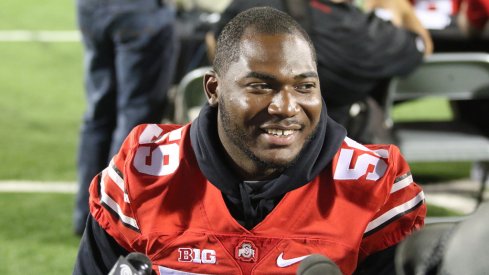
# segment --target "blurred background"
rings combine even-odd
[[[41,192],[31,191],[28,184],[25,192],[0,192],[0,274],[71,274],[79,239],[72,234],[71,221],[75,188],[75,157],[80,121],[84,107],[84,96],[82,82],[82,49],[75,21],[74,2],[60,0],[28,1],[2,0],[0,5],[0,154],[2,161],[0,168],[0,180],[7,184],[12,182],[19,187],[23,184],[34,182],[39,185]],[[42,184],[64,184],[62,190],[52,189]]]
[[[0,58],[1,62],[0,75],[2,99],[0,104],[2,132],[1,137],[1,154],[11,164],[0,167],[0,173],[4,179],[73,180],[75,175],[73,168],[74,164],[73,151],[76,141],[80,118],[83,110],[82,61],[82,48],[76,28],[72,1],[48,0],[41,5],[34,1],[20,2],[7,0],[0,3]]]
[[[81,119],[85,104],[83,88],[83,53],[75,17],[74,2],[63,0],[25,1],[1,0],[0,5],[0,215],[0,274],[71,274],[80,238],[73,234],[71,225],[76,184],[76,150]],[[477,186],[470,178],[471,162],[448,162],[444,163],[411,163],[415,181],[435,190],[434,186],[458,186],[462,183]],[[204,53],[197,51],[201,48],[205,30],[195,30],[195,24],[186,25],[185,18],[205,18],[212,21],[216,11],[204,6],[198,6],[186,3],[180,12],[182,39],[187,41],[183,46],[183,54],[200,54],[200,60],[194,64],[189,61],[179,63],[175,86],[186,72],[207,64]],[[415,100],[396,105],[392,114],[395,121],[430,118],[434,120],[449,120],[453,115],[447,100],[430,98],[425,100]],[[432,33],[435,41],[435,51],[458,51],[462,48],[475,51],[489,50],[481,41],[474,43],[459,35],[434,29]],[[428,196],[430,215],[456,215],[470,212],[474,204],[470,201],[467,208],[447,205]],[[453,187],[454,192],[461,192],[457,187]],[[190,17],[193,13],[203,17]],[[174,118],[170,114],[166,120]]]

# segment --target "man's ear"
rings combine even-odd
[[[217,74],[213,71],[210,72],[205,74],[204,77],[204,83],[203,83],[205,91],[209,105],[213,107],[217,106],[218,102],[218,81]]]

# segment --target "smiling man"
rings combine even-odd
[[[230,63],[224,51],[217,56],[215,70],[204,78],[210,105],[218,108],[218,134],[222,144],[235,169],[243,179],[254,180],[264,180],[276,177],[287,167],[293,164],[301,151],[315,133],[319,122],[322,105],[318,76],[316,70],[315,58],[311,45],[303,35],[296,35],[285,28],[281,34],[269,35],[259,34],[275,31],[273,24],[264,28],[250,27],[242,31],[241,41],[235,41],[233,47],[240,47],[240,57],[234,62]]]
[[[254,8],[239,14],[225,28],[219,38],[213,70],[205,76],[203,83],[209,100],[195,121],[186,125],[142,125],[134,129],[108,167],[93,180],[90,191],[91,214],[81,243],[74,274],[106,274],[120,256],[135,251],[145,253],[152,262],[154,271],[159,274],[295,274],[301,261],[311,254],[321,254],[333,260],[344,274],[380,274],[393,266],[392,253],[397,243],[422,226],[426,210],[422,190],[414,183],[408,166],[394,145],[362,145],[348,138],[344,129],[328,117],[321,95],[314,47],[304,30],[290,16],[271,8]]]

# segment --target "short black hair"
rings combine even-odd
[[[213,65],[214,70],[218,75],[226,71],[232,62],[237,62],[240,54],[240,45],[241,39],[245,31],[250,29],[259,34],[298,34],[306,40],[311,50],[314,62],[316,62],[316,52],[310,37],[297,21],[287,14],[272,7],[255,7],[241,12],[226,24],[218,39],[216,49],[216,53]]]

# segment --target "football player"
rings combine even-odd
[[[423,191],[414,182],[407,164],[394,145],[362,145],[347,137],[345,129],[329,118],[321,94],[317,71],[315,50],[306,32],[288,15],[272,8],[263,7],[244,11],[228,23],[218,40],[213,70],[203,78],[208,101],[194,121],[186,125],[141,125],[134,129],[108,167],[93,180],[90,189],[90,216],[79,249],[74,274],[107,274],[119,256],[135,251],[147,254],[156,274],[295,274],[301,261],[311,254],[321,254],[334,261],[344,274],[361,273],[380,274],[393,266],[393,251],[398,243],[423,225],[426,212]]]

